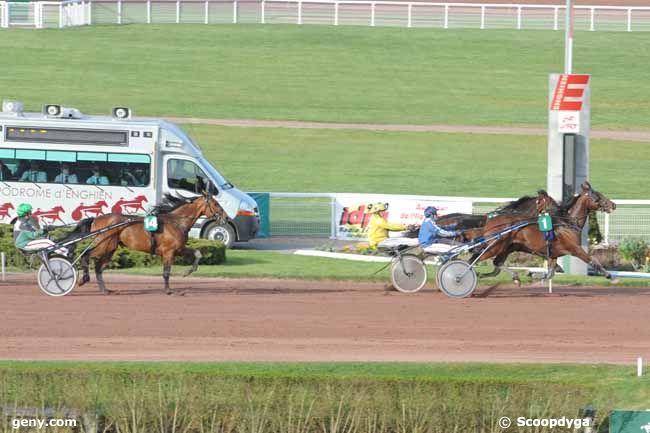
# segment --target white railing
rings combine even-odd
[[[270,192],[270,236],[307,236],[337,238],[337,197],[349,194],[325,193],[292,193]],[[612,214],[598,213],[599,227],[605,244],[618,243],[627,238],[643,238],[650,241],[650,200],[612,200],[617,204],[617,209]],[[388,195],[381,195],[387,202],[391,199],[426,201],[455,202],[468,203],[474,213],[486,213],[515,198],[457,197],[442,196]],[[377,201],[376,195],[365,195]],[[359,194],[360,202],[363,200],[364,194]]]
[[[61,2],[53,2],[49,1],[24,3],[0,1],[0,27],[6,28],[11,27],[43,28],[50,27],[62,28],[64,27],[86,25],[91,23],[91,5],[89,1],[81,0],[68,0]]]
[[[261,1],[235,0],[218,1],[202,0],[135,0],[131,1],[113,0],[93,0],[92,22],[117,24],[130,23],[260,23],[352,25],[412,27],[465,28],[492,29],[502,28],[559,30],[563,28],[565,7],[560,5],[449,3],[413,1],[323,0],[265,0]],[[575,7],[575,25],[578,30],[650,31],[650,7],[604,6],[589,6],[581,5]]]

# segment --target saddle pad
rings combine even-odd
[[[150,232],[156,232],[158,229],[158,224],[157,217],[154,215],[148,215],[144,217],[144,227],[145,231]]]

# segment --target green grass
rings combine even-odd
[[[161,115],[358,122],[440,123],[495,125],[519,124],[545,126],[549,73],[563,70],[563,33],[550,31],[405,29],[389,28],[272,25],[130,25],[41,30],[0,30],[0,49],[5,57],[0,82],[4,97],[23,100],[30,109],[39,111],[42,103],[58,102],[75,106],[88,113],[106,113],[115,105],[129,105],[140,115]],[[650,115],[650,71],[641,59],[650,57],[650,40],[645,33],[576,32],[574,71],[593,74],[593,128],[647,128]]]
[[[103,416],[106,424],[122,431],[185,431],[189,432],[238,431],[274,432],[295,432],[291,425],[301,424],[301,432],[381,432],[414,431],[447,433],[451,431],[495,431],[494,424],[500,416],[540,418],[575,417],[579,410],[590,403],[598,409],[599,422],[605,422],[608,411],[614,408],[643,409],[650,395],[645,380],[636,378],[634,366],[547,364],[518,364],[330,363],[171,363],[59,362],[0,362],[0,399],[10,414],[13,407],[52,408],[59,412],[64,408],[73,408],[86,414]],[[5,419],[0,425],[8,431]]]
[[[200,143],[207,158],[229,179],[245,191],[356,192],[395,194],[449,195],[488,197],[518,197],[546,187],[547,153],[546,136],[528,136],[399,132],[378,132],[351,130],[334,130],[224,127],[201,125],[184,125],[185,129]],[[647,199],[647,190],[644,180],[647,176],[650,147],[641,143],[604,140],[591,140],[590,180],[596,189],[613,198]]]
[[[387,269],[378,272],[387,263],[360,262],[320,257],[300,256],[285,253],[256,251],[228,250],[226,261],[223,265],[209,266],[200,266],[193,276],[212,277],[245,278],[266,278],[289,279],[355,281],[389,282],[389,274]],[[568,275],[557,275],[553,280],[555,285],[602,286],[609,286],[613,283],[603,277],[584,277]],[[142,268],[132,268],[115,271],[121,273],[144,275],[162,275],[162,266],[157,266]],[[634,287],[646,287],[650,285],[650,280],[622,279],[615,285]],[[499,277],[481,279],[481,284],[486,286],[501,282],[510,282],[510,275],[503,273]],[[429,287],[433,287],[435,283],[435,267],[429,265]],[[177,266],[173,268],[174,275],[180,275],[187,267]],[[479,272],[485,272],[491,270],[491,266],[485,264],[478,267]],[[524,285],[533,281],[529,278],[523,277]]]

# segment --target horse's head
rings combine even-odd
[[[616,209],[616,204],[604,195],[601,193],[593,189],[589,182],[585,181],[581,186],[580,196],[586,200],[586,205],[589,210],[599,210],[608,213],[610,213]]]
[[[221,206],[214,198],[212,194],[206,190],[202,194],[202,195],[195,199],[195,203],[198,203],[199,208],[199,212],[203,215],[209,218],[213,218],[218,221],[223,222],[227,219],[227,215],[225,211]]]
[[[545,190],[541,189],[537,191],[537,195],[535,203],[536,203],[536,207],[537,213],[543,213],[547,212],[549,213],[553,213],[559,210],[559,206],[555,200],[551,197],[548,194]]]

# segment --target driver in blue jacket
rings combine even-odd
[[[438,210],[434,206],[430,206],[425,209],[424,214],[425,218],[420,228],[418,238],[419,243],[422,248],[426,248],[434,244],[441,244],[454,245],[458,243],[451,238],[458,236],[462,232],[458,231],[444,229],[437,224],[435,220],[436,219]],[[456,225],[449,226],[445,226],[449,229],[454,229]]]

